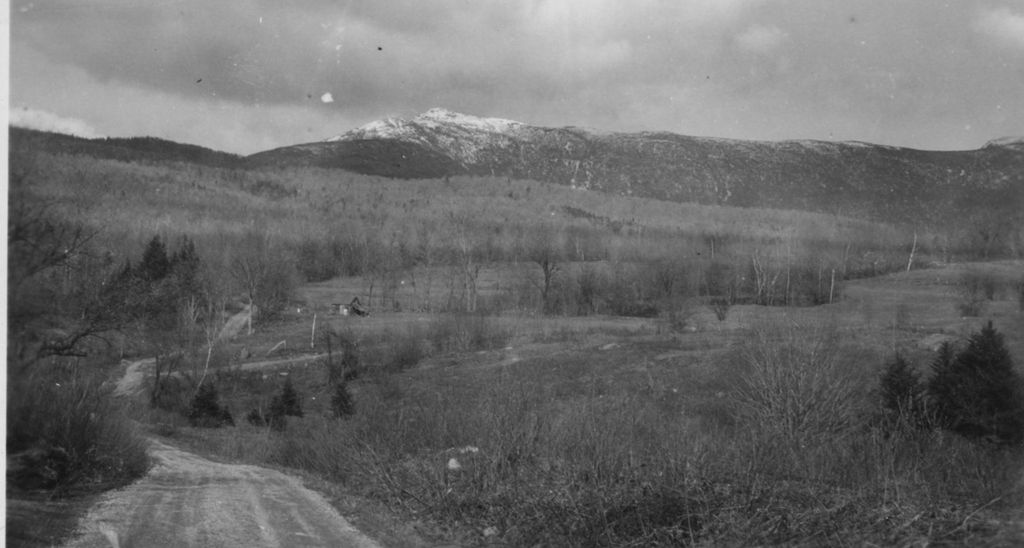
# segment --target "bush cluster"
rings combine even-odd
[[[99,484],[116,485],[141,476],[150,466],[145,442],[111,396],[109,385],[104,385],[100,375],[59,366],[41,368],[30,376],[12,380],[8,388],[7,457],[9,486],[28,489],[45,489],[60,492],[82,484]]]
[[[763,434],[801,443],[844,432],[857,422],[860,398],[848,363],[840,357],[838,332],[834,326],[794,325],[764,325],[752,330],[741,347],[740,356],[742,374],[736,380],[738,387],[736,399],[738,413],[741,419],[756,426]]]
[[[426,338],[431,344],[434,350],[440,352],[458,352],[474,350],[490,349],[505,346],[512,337],[511,331],[501,326],[494,318],[479,314],[456,313],[438,316],[427,328]],[[418,334],[414,332],[409,335],[415,338]]]
[[[331,409],[335,417],[340,418],[344,418],[355,414],[355,406],[354,401],[348,389],[347,383],[344,382],[334,385],[334,391],[331,398]]]
[[[996,331],[991,322],[970,337],[965,348],[958,352],[948,343],[944,344],[931,364],[931,377],[922,383],[916,372],[899,356],[887,366],[880,383],[883,407],[890,420],[919,427],[940,427],[971,439],[987,440],[1004,445],[1018,445],[1024,442],[1024,382],[1015,370],[1002,335]]]
[[[220,404],[217,390],[213,382],[203,382],[198,388],[191,401],[187,415],[190,425],[196,427],[213,428],[236,425],[228,408]]]
[[[283,385],[279,394],[273,396],[265,412],[260,408],[251,409],[246,418],[249,423],[255,426],[270,426],[273,430],[283,431],[287,426],[287,416],[300,417],[305,416],[301,404],[301,398],[289,377]]]

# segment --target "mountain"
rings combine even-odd
[[[104,138],[89,139],[62,134],[10,126],[9,132],[11,150],[44,150],[54,154],[87,155],[98,158],[128,161],[156,163],[163,162],[182,162],[209,166],[230,168],[243,167],[243,157],[190,144],[184,144],[152,137]]]
[[[991,225],[1024,226],[1024,138],[1007,137],[993,140],[975,151],[926,151],[856,142],[796,141],[767,142],[695,137],[663,132],[615,133],[573,127],[545,128],[499,118],[480,118],[437,108],[410,119],[384,119],[319,142],[284,147],[244,157],[154,138],[88,139],[10,127],[12,152],[20,149],[149,163],[180,162],[236,169],[259,170],[266,168],[311,166],[400,179],[442,178],[457,175],[498,176],[547,182],[621,195],[706,204],[800,210],[838,214],[870,220],[937,227],[947,225],[953,216],[967,220],[959,230],[999,232]]]
[[[323,141],[270,150],[246,158],[251,166],[309,165],[398,178],[434,178],[452,175],[484,175],[536,180],[613,193],[676,201],[738,206],[784,208],[845,214],[891,221],[920,221],[921,217],[936,217],[967,202],[1015,206],[1024,210],[1024,139],[998,139],[975,151],[926,151],[856,142],[796,141],[765,142],[687,136],[665,132],[617,133],[572,127],[558,128],[538,127],[499,118],[482,118],[434,108],[415,118],[379,120]]]

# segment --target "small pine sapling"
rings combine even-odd
[[[284,415],[299,417],[303,417],[303,411],[301,407],[301,398],[294,388],[290,378],[285,381],[280,397],[280,401]]]
[[[879,392],[882,400],[882,406],[887,415],[899,422],[921,428],[927,424],[924,400],[924,387],[920,380],[920,376],[898,352],[894,359],[887,364],[880,380]]]

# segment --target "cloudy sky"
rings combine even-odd
[[[322,139],[385,116],[409,117],[435,106],[481,116],[503,117],[545,126],[576,125],[608,130],[665,130],[684,134],[752,139],[858,140],[928,149],[975,149],[991,138],[1024,134],[1024,0],[386,0],[307,0],[299,3],[276,0],[13,0],[11,4],[11,123],[90,136],[150,135],[242,153]]]

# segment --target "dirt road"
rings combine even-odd
[[[77,536],[66,546],[77,547],[182,547],[186,546],[265,547],[318,546],[371,548],[379,545],[355,529],[320,495],[302,486],[300,481],[279,472],[254,466],[216,463],[153,440],[151,453],[155,465],[142,480],[121,490],[108,493],[93,507],[79,525]]]
[[[147,358],[129,363],[123,376],[118,382],[114,390],[114,395],[121,396],[137,396],[141,394],[146,376],[153,374],[153,369],[155,362],[154,358]],[[326,356],[326,354],[310,354],[284,358],[244,363],[230,368],[246,371],[275,367],[290,364],[298,364],[316,360]]]

